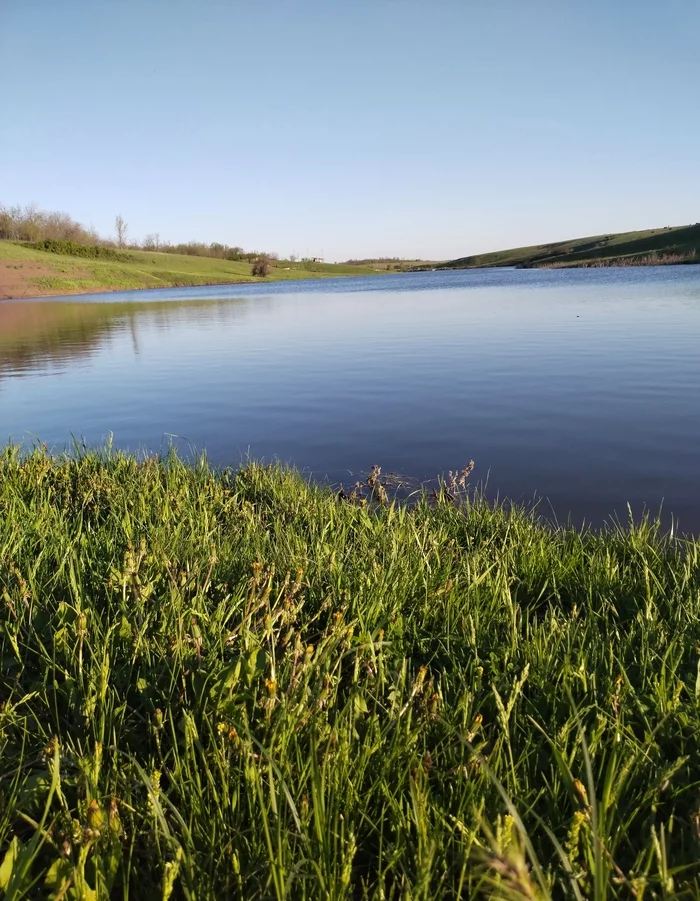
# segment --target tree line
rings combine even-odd
[[[47,240],[62,240],[85,244],[96,244],[104,242],[93,227],[86,227],[65,213],[40,210],[34,205],[6,207],[0,203],[0,239],[32,243]]]
[[[216,242],[207,243],[195,241],[174,244],[168,241],[162,241],[158,233],[147,234],[142,240],[129,240],[129,224],[120,213],[114,218],[114,236],[101,236],[93,226],[86,227],[64,212],[40,210],[35,204],[7,206],[0,203],[0,240],[34,243],[49,241],[66,241],[84,245],[125,248],[222,259],[222,260],[255,262],[264,259],[270,261],[278,259],[278,255],[272,252],[248,251],[239,246]]]

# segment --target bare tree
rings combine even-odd
[[[117,239],[118,247],[124,247],[128,231],[128,225],[121,214],[118,214],[115,219],[115,228]]]
[[[146,235],[142,242],[142,249],[149,251],[157,251],[159,247],[159,233],[152,233],[147,235]]]

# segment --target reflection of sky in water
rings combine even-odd
[[[5,438],[21,439],[29,433],[63,448],[72,434],[100,443],[113,431],[118,446],[161,448],[166,434],[180,435],[222,463],[237,462],[249,449],[255,456],[277,457],[339,480],[377,461],[386,468],[424,478],[476,459],[475,476],[488,479],[491,490],[518,497],[547,494],[558,512],[600,517],[629,501],[677,511],[686,525],[700,525],[700,476],[695,461],[700,430],[697,395],[700,384],[700,358],[696,348],[700,319],[700,266],[667,269],[539,272],[509,271],[426,274],[292,285],[237,286],[172,291],[186,302],[166,302],[164,292],[152,292],[160,303],[124,305],[134,294],[90,302],[41,303],[47,320],[13,333],[2,327],[10,306],[0,305],[0,424]],[[227,292],[243,297],[196,302],[190,296],[201,291],[207,298]],[[71,312],[56,318],[57,306]]]

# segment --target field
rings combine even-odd
[[[700,892],[700,664],[700,543],[662,535],[652,522],[595,533],[550,527],[518,509],[490,506],[455,483],[409,505],[389,504],[378,485],[356,498],[307,484],[292,471],[252,464],[238,472],[213,473],[206,463],[79,452],[70,460],[8,448],[0,459],[0,760],[0,886],[6,897],[216,899],[696,898]]]
[[[490,253],[465,257],[437,265],[440,269],[484,268],[502,266],[533,267],[548,266],[564,267],[572,266],[635,264],[650,265],[668,262],[700,262],[700,222],[694,225],[588,237],[547,244],[516,248]]]
[[[251,263],[233,262],[213,258],[131,250],[119,252],[128,259],[118,261],[84,258],[36,250],[8,241],[0,241],[0,298],[72,294],[160,287],[206,285],[264,281],[251,275]],[[352,275],[377,274],[374,268],[349,265],[313,264],[307,269],[301,263],[280,262],[274,265],[268,280],[300,279]]]

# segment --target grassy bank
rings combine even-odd
[[[511,266],[528,268],[535,267],[555,268],[627,265],[657,265],[700,262],[700,223],[690,226],[672,227],[633,232],[599,235],[546,244],[515,248],[484,254],[465,257],[441,264],[437,268],[455,269]]]
[[[370,274],[377,274],[372,267],[321,263],[307,264],[273,261],[271,273],[265,280],[251,276],[251,263],[243,261],[238,262],[213,258],[134,250],[112,251],[114,259],[47,252],[8,241],[0,241],[0,298],[83,293],[150,288],[224,284]]]
[[[51,459],[40,450],[24,460],[11,448],[2,457],[0,473],[0,593],[2,597],[0,692],[0,884],[7,897],[91,898],[395,898],[698,897],[700,680],[700,544],[663,538],[649,525],[594,534],[547,528],[517,510],[454,502],[446,495],[410,508],[350,503],[283,470],[252,465],[237,474],[214,474],[206,465],[89,454],[73,461]]]

